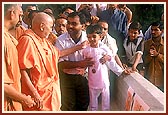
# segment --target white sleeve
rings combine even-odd
[[[117,64],[114,58],[111,58],[111,61],[107,62],[106,63],[107,67],[111,70],[118,76],[120,76],[124,70]]]
[[[58,48],[60,51],[61,53],[61,50],[65,49],[64,48],[64,46],[62,42],[58,39],[57,38],[55,45],[54,46]],[[68,60],[68,56],[64,56],[64,57],[59,58],[59,62],[63,61]]]

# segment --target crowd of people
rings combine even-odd
[[[100,4],[77,4],[77,8],[65,7],[58,16],[54,16],[52,9],[47,8],[40,11],[37,4],[4,4],[4,57],[3,63],[4,65],[4,110],[7,111],[89,111],[98,111],[98,97],[102,96],[102,111],[110,111],[110,82],[109,78],[116,76],[127,76],[133,72],[137,72],[147,79],[162,91],[164,92],[164,36],[163,32],[164,26],[163,20],[156,22],[152,22],[148,30],[151,38],[146,39],[142,32],[142,27],[139,22],[132,20],[132,11],[124,4],[108,4],[104,5]]]

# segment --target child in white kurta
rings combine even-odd
[[[124,71],[116,62],[113,55],[112,57],[112,55],[111,51],[107,46],[100,42],[101,32],[102,28],[98,25],[92,25],[88,26],[86,31],[87,35],[90,45],[82,51],[84,58],[91,58],[93,59],[95,63],[93,66],[88,68],[88,77],[89,89],[90,101],[89,108],[91,111],[95,111],[98,110],[98,98],[100,95],[101,93],[102,97],[102,110],[110,110],[110,97],[109,88],[110,84],[109,81],[108,68],[109,68],[115,73],[119,76]],[[105,64],[100,63],[100,59],[105,55],[107,55],[111,57]]]

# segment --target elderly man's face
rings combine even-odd
[[[60,35],[66,32],[67,32],[66,26],[67,24],[67,20],[63,18],[59,18],[61,19],[57,19],[55,23],[55,29],[58,35]]]
[[[47,20],[49,21],[45,24],[44,35],[47,39],[49,35],[52,31],[53,27],[53,20]]]

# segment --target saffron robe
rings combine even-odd
[[[19,43],[17,47],[18,51],[19,59],[19,63],[20,69],[30,69],[29,77],[30,77],[32,83],[42,98],[43,102],[43,110],[48,111],[58,111],[60,110],[61,102],[61,97],[60,86],[58,69],[57,62],[58,64],[59,54],[60,56],[59,50],[50,43],[45,39],[43,39],[38,36],[30,29],[26,30],[24,34],[19,38]],[[23,81],[22,86],[22,92],[29,95],[32,95],[31,91],[30,91],[26,85]],[[38,109],[34,107],[33,110],[38,110]],[[24,108],[24,110],[30,110],[25,108]]]
[[[4,32],[4,62],[4,84],[9,84],[15,88],[18,92],[21,92],[21,85],[20,80],[21,76],[18,62],[18,53],[16,47],[16,46],[18,43],[18,42],[12,35],[7,32]],[[4,95],[4,111],[22,111],[22,108],[21,103],[17,102],[10,98],[6,95]]]

